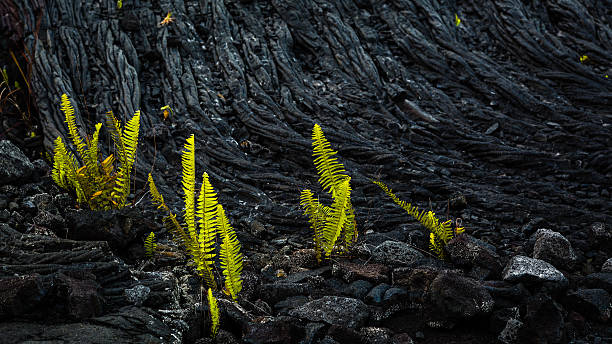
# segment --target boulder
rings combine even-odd
[[[358,280],[353,282],[344,290],[344,294],[359,299],[363,299],[368,293],[372,288],[372,284],[370,282],[362,280]]]
[[[603,272],[601,273],[593,273],[586,276],[584,280],[585,285],[590,288],[596,288],[605,289],[608,293],[612,293],[612,272]]]
[[[535,234],[535,242],[533,250],[533,258],[540,259],[550,263],[557,268],[564,268],[566,269],[573,266],[577,259],[576,255],[568,239],[559,233],[548,229],[539,229]]]
[[[249,323],[249,326],[243,338],[243,343],[256,344],[276,344],[293,343],[303,338],[305,334],[305,329],[299,325],[299,321],[297,319],[285,316],[281,316],[276,318],[271,317],[267,317],[257,322]]]
[[[565,326],[564,321],[563,311],[562,307],[553,300],[550,296],[543,294],[539,294],[526,299],[521,310],[524,325],[520,330],[520,343],[561,343],[563,339]]]
[[[569,308],[579,312],[588,318],[591,319],[602,322],[607,322],[610,318],[612,307],[610,294],[602,289],[580,289],[576,291],[568,294],[565,299],[566,304]]]
[[[446,247],[451,262],[457,266],[470,268],[475,266],[488,270],[482,275],[483,279],[493,274],[499,274],[502,267],[497,254],[490,246],[482,241],[475,238],[464,233],[462,233],[449,241]]]
[[[511,282],[539,283],[548,282],[560,287],[564,287],[568,285],[568,281],[566,277],[551,264],[542,260],[518,255],[511,258],[507,264],[502,274],[503,280]]]
[[[476,316],[487,314],[493,310],[494,300],[486,289],[477,281],[452,272],[442,272],[432,281],[429,297],[435,306],[435,313],[453,319],[469,319]]]
[[[17,181],[21,184],[28,180],[28,178],[35,172],[35,167],[20,149],[11,142],[7,140],[0,140],[0,185],[7,184]]]
[[[322,321],[328,324],[351,328],[357,328],[363,326],[369,315],[368,307],[361,301],[352,298],[332,296],[327,296],[310,302],[289,312],[290,316],[296,317],[310,321]]]
[[[397,241],[386,241],[376,247],[372,253],[372,260],[377,263],[394,266],[413,266],[425,259],[425,256],[420,252],[406,243]]]

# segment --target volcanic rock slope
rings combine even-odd
[[[45,147],[50,151],[55,137],[67,134],[59,103],[62,92],[71,96],[81,125],[89,133],[109,109],[125,120],[138,109],[143,112],[136,179],[140,189],[151,169],[170,204],[180,205],[180,151],[188,135],[196,134],[197,173],[208,172],[239,232],[260,292],[247,294],[269,306],[252,307],[255,314],[283,315],[255,326],[226,305],[228,317],[238,319],[226,334],[246,333],[252,342],[265,341],[267,331],[285,329],[266,340],[284,342],[287,336],[340,341],[353,339],[426,340],[430,329],[469,328],[472,317],[490,319],[493,337],[511,341],[513,333],[553,342],[587,335],[579,331],[609,320],[610,271],[598,272],[610,254],[612,147],[612,18],[610,1],[553,0],[549,1],[277,1],[123,1],[120,9],[116,1],[0,0],[4,13],[0,25],[15,47],[26,46],[32,65],[31,85],[38,109]],[[362,250],[383,265],[376,267],[336,266],[278,284],[277,267],[292,273],[310,265],[299,261],[298,248],[310,246],[308,224],[297,204],[301,188],[319,189],[312,161],[310,133],[314,123],[319,123],[352,178],[353,197]],[[469,235],[449,245],[450,265],[417,255],[413,247],[426,249],[427,236],[369,180],[385,181],[400,197],[449,218],[460,218]],[[134,287],[130,267],[99,256],[95,262],[117,266],[93,269],[89,275],[65,274],[51,267],[43,271],[66,285],[96,279],[96,284],[79,289],[91,303],[86,311],[71,308],[72,300],[43,288],[49,280],[31,280],[32,285],[68,303],[62,311],[76,318],[99,317],[105,289],[111,294]],[[46,176],[32,181],[44,185],[20,190],[5,185],[4,209],[37,216],[45,210],[46,227],[74,227],[74,214],[46,209],[27,197],[57,193]],[[117,237],[92,236],[112,245],[61,242],[41,249],[51,251],[90,245],[122,255],[131,263],[137,254]],[[411,327],[392,323],[389,317],[413,309],[433,315]],[[147,277],[163,285],[189,285],[187,275]],[[334,319],[333,305],[353,310],[351,319]],[[147,306],[157,308],[178,297],[164,293]],[[160,325],[146,335],[170,339],[170,330]],[[5,215],[6,224],[27,233],[28,226]],[[128,313],[143,321],[152,314],[110,307],[114,311]],[[34,263],[22,257],[2,264],[21,266]],[[393,305],[375,312],[369,308],[384,299]],[[29,313],[14,305],[3,316]],[[86,326],[107,326],[116,314]],[[486,286],[484,281],[497,279],[512,286]],[[27,251],[28,243],[17,244],[6,252]],[[172,113],[166,119],[159,108],[170,104]],[[387,257],[386,252],[405,252],[409,257]],[[285,254],[294,258],[291,266],[281,264]],[[580,318],[596,308],[596,320]],[[323,289],[343,291],[320,298]],[[500,293],[514,301],[505,304],[497,299]],[[190,327],[176,319],[178,332]],[[169,11],[174,21],[160,24]],[[294,319],[316,319],[305,326]],[[531,300],[513,314],[523,298]],[[18,235],[6,226],[6,238]],[[487,341],[489,332],[472,340]],[[313,317],[309,313],[313,308],[324,309]],[[82,264],[65,258],[60,264]],[[541,316],[554,320],[538,325]],[[536,289],[522,290],[523,282]],[[458,287],[453,294],[445,286]]]

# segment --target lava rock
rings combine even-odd
[[[243,338],[243,343],[258,344],[280,344],[297,342],[300,339],[304,337],[305,329],[299,325],[298,319],[285,316],[281,316],[276,318],[267,317],[258,322],[250,323],[248,328]]]
[[[577,259],[576,255],[568,239],[559,233],[548,229],[539,229],[535,234],[535,238],[536,238],[533,250],[533,258],[544,260],[559,268],[565,267],[565,268],[573,266]]]
[[[565,300],[568,308],[576,310],[588,318],[596,320],[596,321],[605,322],[609,320],[612,308],[610,294],[602,289],[581,289],[568,294]]]
[[[369,293],[365,296],[365,301],[370,304],[382,304],[385,293],[391,286],[385,283],[383,283],[378,285],[371,289]]]
[[[393,270],[393,284],[398,285],[405,286],[412,290],[428,290],[431,283],[436,277],[440,271],[438,269],[426,267],[412,268],[407,268],[401,267]]]
[[[493,274],[498,274],[501,270],[502,267],[499,261],[499,256],[487,245],[483,242],[464,233],[462,233],[449,241],[446,246],[451,262],[460,267],[470,267],[477,266],[485,269],[490,272],[484,274],[483,279]]]
[[[252,315],[240,305],[232,301],[220,298],[217,299],[220,312],[220,323],[226,324],[223,327],[231,332],[238,333],[246,333],[254,320]]]
[[[21,184],[28,180],[28,179],[35,171],[35,167],[20,149],[11,142],[7,140],[0,140],[0,185],[7,184],[17,181]]]
[[[396,241],[385,241],[374,249],[372,256],[374,262],[394,266],[413,266],[425,259],[425,257],[422,253],[405,243]]]
[[[346,281],[348,284],[356,280],[366,280],[376,284],[389,282],[389,267],[381,264],[361,264],[349,262],[340,262],[332,266],[332,275],[339,277]]]
[[[147,299],[151,291],[152,290],[148,287],[140,284],[125,290],[126,299],[130,302],[138,306],[142,305]]]
[[[372,285],[370,282],[362,280],[359,280],[352,282],[344,291],[345,294],[358,299],[363,299],[368,293],[372,287]]]
[[[100,285],[97,283],[95,275],[85,271],[66,271],[63,273],[59,273],[53,278],[54,290],[54,303],[59,303],[64,305],[68,317],[72,319],[83,319],[102,314],[103,309],[104,299],[100,292]]]
[[[0,319],[9,319],[15,317],[21,317],[36,313],[35,310],[40,307],[43,301],[50,291],[51,279],[38,276],[31,275],[27,276],[11,277],[0,278]]]
[[[66,222],[70,226],[68,235],[70,239],[79,240],[92,240],[107,241],[111,247],[118,248],[126,248],[131,242],[145,233],[154,230],[154,226],[145,216],[141,209],[134,207],[127,207],[122,209],[103,211],[77,210],[67,213]]]
[[[291,296],[306,295],[310,295],[310,286],[306,283],[275,283],[271,284],[262,284],[259,289],[259,297],[270,304],[274,304]]]
[[[494,300],[486,289],[476,281],[458,274],[450,272],[441,272],[432,282],[429,297],[431,301],[436,307],[435,313],[443,315],[452,319],[469,319],[473,317],[489,313],[493,310]]]
[[[497,307],[512,307],[531,295],[522,283],[515,284],[503,281],[484,281],[483,284],[495,301]]]
[[[519,335],[520,331],[523,326],[523,324],[520,320],[516,319],[509,319],[506,324],[504,328],[498,336],[498,340],[502,343],[507,344],[512,344],[519,343]]]
[[[543,294],[538,294],[527,299],[521,308],[521,312],[523,319],[524,326],[520,330],[520,343],[561,343],[564,335],[564,320],[562,307],[553,300],[550,296]]]
[[[374,327],[362,327],[359,331],[361,338],[361,343],[368,344],[386,344],[391,343],[391,339],[393,334],[392,331],[386,328]]]
[[[503,280],[511,282],[539,283],[546,282],[550,282],[560,287],[565,287],[569,284],[567,278],[551,264],[542,260],[518,255],[511,258],[504,270],[502,274]]]
[[[383,297],[383,302],[386,304],[391,304],[396,303],[404,299],[408,292],[405,288],[397,287],[391,287],[385,291],[385,293]]]
[[[291,311],[289,315],[311,321],[322,321],[328,324],[352,328],[357,328],[363,325],[367,319],[369,315],[368,307],[361,301],[356,299],[343,297],[331,296],[325,296],[325,297],[312,301]]]
[[[601,273],[593,273],[586,276],[584,280],[585,285],[591,288],[596,288],[605,289],[608,293],[612,293],[612,272],[603,272]]]

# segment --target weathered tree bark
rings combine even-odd
[[[470,230],[491,231],[503,223],[505,227],[520,225],[537,216],[565,229],[579,229],[594,221],[611,221],[612,127],[612,66],[609,58],[612,38],[610,1],[560,0],[522,2],[518,0],[449,2],[432,0],[362,1],[282,0],[266,1],[124,0],[120,10],[114,0],[76,1],[0,0],[0,7],[17,14],[20,23],[2,23],[10,35],[17,35],[34,55],[32,85],[40,113],[47,150],[52,150],[52,139],[67,132],[58,106],[61,93],[67,93],[75,103],[82,126],[89,131],[111,109],[125,120],[139,108],[143,111],[137,178],[140,187],[150,169],[160,182],[179,190],[180,153],[185,137],[196,134],[197,173],[208,172],[228,209],[246,219],[258,217],[281,228],[306,225],[298,208],[299,190],[317,183],[311,155],[310,133],[314,123],[319,123],[354,179],[354,201],[361,228],[394,225],[406,219],[368,179],[381,179],[405,198],[443,213],[452,195],[464,194],[470,207],[451,214],[465,217],[463,224]],[[169,104],[175,112],[165,121],[159,108]],[[166,26],[159,24],[169,10],[175,20]],[[462,20],[456,27],[455,14]]]

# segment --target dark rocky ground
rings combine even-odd
[[[20,99],[22,111],[3,105],[0,129],[0,273],[0,342],[97,343],[209,342],[207,307],[201,307],[199,283],[182,252],[171,242],[144,190],[145,175],[152,170],[165,197],[180,209],[180,151],[186,136],[196,134],[197,174],[207,171],[235,228],[247,259],[243,276],[245,287],[236,305],[219,294],[222,317],[218,343],[605,343],[612,342],[611,310],[612,276],[612,63],[612,1],[551,0],[547,1],[358,1],[157,1],[124,0],[120,11],[114,1],[0,0],[1,64],[6,66],[13,81],[21,75],[6,51],[14,50],[26,72],[30,91]],[[77,208],[73,199],[53,184],[44,157],[55,137],[66,133],[58,101],[63,92],[71,95],[87,133],[111,109],[125,119],[137,109],[143,110],[133,207],[100,214]],[[318,122],[352,177],[353,196],[360,238],[351,256],[316,265],[307,221],[297,205],[302,188],[319,190],[311,157],[310,130]],[[447,245],[449,261],[442,262],[427,254],[427,233],[369,181],[371,177],[388,183],[399,196],[446,218],[461,218],[467,232]],[[145,260],[141,241],[148,232],[156,231],[166,253]],[[159,107],[170,104],[175,112],[165,121]],[[157,25],[169,10],[176,20],[167,26]],[[31,104],[31,118],[21,114]]]

